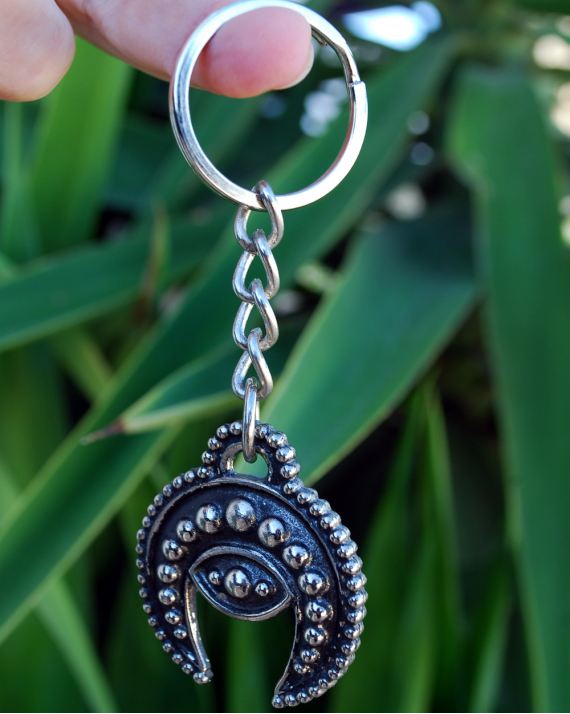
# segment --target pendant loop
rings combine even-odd
[[[246,383],[245,390],[242,435],[243,454],[244,458],[248,463],[252,463],[256,460],[255,441],[255,430],[256,420],[259,420],[259,404],[257,394],[257,389],[252,378],[249,378]]]
[[[199,144],[191,121],[189,92],[192,72],[200,53],[217,30],[229,20],[254,10],[267,7],[275,7],[289,9],[302,15],[308,22],[316,39],[331,46],[342,62],[347,86],[350,109],[349,127],[341,150],[330,168],[316,181],[304,189],[292,193],[276,196],[280,210],[290,210],[307,205],[323,197],[338,185],[351,169],[363,144],[367,121],[367,98],[365,85],[360,79],[354,58],[345,39],[327,20],[308,8],[290,0],[244,0],[227,6],[211,14],[194,32],[187,41],[179,56],[170,87],[170,114],[175,137],[184,156],[197,175],[217,193],[235,203],[257,211],[267,210],[259,194],[241,187],[231,181],[215,168]]]

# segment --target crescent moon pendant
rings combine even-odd
[[[164,649],[198,683],[208,683],[213,675],[200,633],[197,611],[197,592],[219,610],[235,618],[252,621],[267,619],[287,608],[294,608],[296,622],[293,648],[285,672],[276,687],[272,705],[277,708],[305,703],[325,693],[347,671],[360,644],[367,596],[361,558],[356,555],[357,547],[337,513],[313,489],[305,487],[298,477],[300,468],[285,435],[266,424],[256,424],[255,449],[267,462],[268,474],[264,479],[237,473],[233,467],[235,458],[242,449],[241,422],[220,426],[202,457],[203,465],[176,478],[156,496],[138,533],[137,562],[144,611]]]

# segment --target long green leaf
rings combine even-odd
[[[45,106],[38,130],[36,154],[33,164],[33,195],[38,223],[45,247],[51,251],[81,242],[90,236],[95,224],[104,182],[109,171],[133,70],[127,65],[78,38],[74,63],[64,79],[45,101]]]
[[[118,377],[99,408],[86,419],[46,467],[12,512],[10,521],[0,539],[0,579],[8,576],[18,564],[21,551],[30,553],[27,569],[0,602],[0,630],[4,635],[15,624],[28,603],[36,599],[49,581],[73,562],[130,493],[173,436],[171,432],[121,437],[84,447],[78,445],[79,438],[89,432],[107,425],[161,379],[204,351],[226,339],[237,305],[230,291],[231,277],[239,251],[229,236],[212,260],[212,267],[175,316],[137,353]],[[401,157],[406,147],[405,121],[410,112],[424,104],[441,78],[450,56],[450,44],[438,42],[422,46],[418,52],[407,55],[369,84],[370,105],[377,119],[371,125],[365,150],[353,170],[351,183],[346,182],[326,199],[303,210],[303,218],[287,221],[298,229],[289,232],[279,248],[277,258],[282,269],[282,286],[290,282],[300,262],[320,255],[351,227],[368,201]],[[339,123],[325,137],[309,146],[304,154],[295,153],[295,163],[288,163],[281,173],[298,186],[306,182],[307,164],[320,165],[341,143],[346,128]],[[59,527],[54,533],[49,525],[56,521]],[[62,512],[61,503],[74,504]],[[48,530],[52,533],[49,539],[40,536]],[[399,102],[389,102],[395,96],[399,96]]]
[[[442,210],[436,215],[412,224],[394,224],[379,233],[363,234],[356,246],[339,288],[320,308],[302,337],[286,369],[267,417],[288,434],[300,457],[306,479],[314,481],[324,474],[372,430],[377,423],[389,413],[418,379],[473,305],[476,293],[470,262],[468,232],[461,218]],[[314,418],[318,419],[320,438],[314,439]]]
[[[561,239],[555,183],[556,172],[547,130],[541,112],[526,79],[514,71],[476,67],[461,76],[452,125],[451,144],[456,161],[475,189],[480,233],[480,263],[489,296],[487,307],[487,336],[499,401],[498,407],[504,439],[504,456],[507,476],[510,537],[517,559],[530,659],[535,711],[566,711],[570,706],[570,573],[562,544],[570,541],[570,440],[567,433],[570,420],[570,278]]]
[[[0,303],[3,307],[0,317],[0,351],[54,334],[104,314],[134,301],[141,289],[145,267],[149,258],[151,229],[149,224],[124,241],[71,250],[37,262],[15,273],[0,285]],[[172,223],[171,259],[168,280],[173,281],[187,274],[196,267],[212,248],[218,236],[224,217],[223,212],[221,216],[213,215],[206,222],[190,219],[178,219]]]

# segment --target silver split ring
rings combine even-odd
[[[184,156],[197,175],[217,193],[234,203],[258,211],[267,210],[259,195],[232,182],[214,167],[200,146],[192,125],[190,113],[190,86],[191,76],[200,53],[217,30],[228,21],[243,14],[265,7],[275,7],[289,9],[302,15],[311,26],[313,36],[322,43],[329,44],[340,58],[346,79],[350,108],[349,126],[342,148],[330,168],[318,179],[307,187],[295,192],[277,196],[278,205],[283,210],[290,210],[310,204],[324,196],[337,186],[351,169],[358,156],[363,143],[367,122],[367,98],[365,85],[360,79],[354,58],[345,39],[327,20],[308,8],[290,0],[244,0],[227,6],[215,12],[199,25],[187,41],[180,54],[170,86],[170,116],[176,140]]]

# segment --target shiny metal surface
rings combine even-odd
[[[293,446],[289,445],[286,435],[258,422],[253,430],[252,449],[266,460],[269,475],[264,480],[234,471],[234,460],[243,449],[243,439],[250,426],[246,419],[221,426],[209,441],[206,462],[174,479],[151,505],[136,538],[142,553],[138,561],[140,592],[149,623],[171,659],[198,683],[210,682],[214,675],[201,638],[196,599],[199,591],[212,606],[233,617],[250,621],[265,620],[290,607],[295,611],[295,629],[293,648],[283,676],[276,686],[273,707],[281,708],[307,702],[325,693],[346,672],[360,643],[366,598],[359,556],[339,557],[337,540],[346,534],[338,518],[333,529],[320,513],[311,511],[312,506],[326,504],[313,489],[303,488]]]
[[[242,437],[243,457],[249,463],[256,461],[255,442],[255,430],[258,408],[258,399],[257,388],[252,378],[248,378],[245,386],[244,403]]]
[[[185,158],[197,175],[217,193],[235,203],[256,211],[266,210],[259,193],[245,189],[232,182],[214,167],[199,144],[191,121],[190,84],[192,73],[200,53],[217,30],[229,20],[257,9],[268,7],[286,8],[301,14],[311,26],[313,34],[318,40],[331,46],[339,57],[343,67],[347,87],[350,109],[349,127],[343,144],[338,155],[329,169],[318,179],[307,187],[292,193],[277,196],[277,203],[282,211],[295,209],[309,204],[323,197],[338,185],[350,170],[357,158],[364,140],[368,114],[366,88],[359,75],[351,50],[342,35],[325,19],[305,6],[286,0],[247,0],[229,5],[215,12],[203,21],[190,37],[180,53],[170,86],[170,113],[173,130],[178,144]]]

